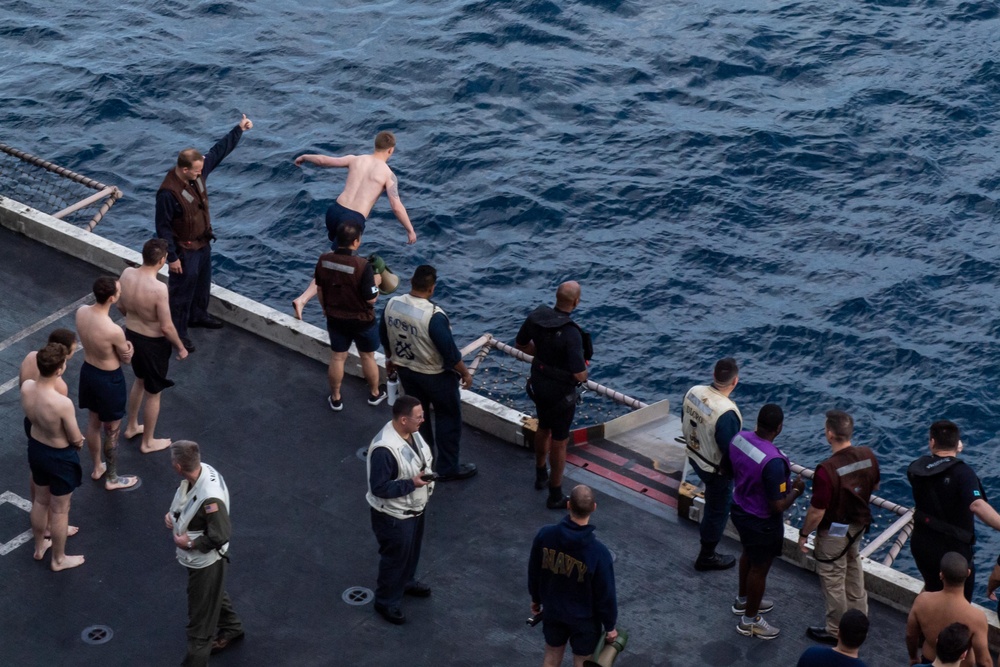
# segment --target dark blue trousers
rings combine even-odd
[[[459,464],[459,452],[462,420],[459,384],[459,378],[455,373],[447,372],[436,374],[427,374],[419,373],[397,366],[399,377],[406,394],[413,396],[421,402],[425,415],[425,420],[420,429],[420,434],[432,449],[435,459],[433,469],[438,473],[443,475],[457,473]],[[434,422],[432,429],[430,415],[433,408]]]
[[[424,515],[403,519],[399,519],[371,508],[371,524],[378,543],[380,557],[375,601],[386,606],[398,605],[402,599],[406,585],[414,581],[421,548],[424,526]]]
[[[703,471],[696,463],[692,461],[692,466],[699,477],[705,485],[704,497],[705,503],[704,515],[700,524],[700,534],[703,547],[710,547],[714,550],[715,545],[719,543],[723,534],[729,517],[733,486],[733,479],[724,475]]]
[[[208,309],[212,276],[211,253],[211,246],[207,244],[204,248],[197,250],[178,249],[178,257],[181,262],[183,272],[179,274],[171,272],[168,279],[169,304],[174,325],[180,337],[185,339],[188,335],[188,323],[205,319],[208,315]]]

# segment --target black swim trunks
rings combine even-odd
[[[336,247],[336,239],[337,231],[340,225],[346,222],[353,222],[359,225],[362,233],[364,233],[366,220],[365,216],[356,211],[345,207],[334,201],[327,210],[326,215],[326,226],[328,230],[328,237],[332,244]]]
[[[28,457],[34,483],[38,486],[49,487],[50,493],[54,496],[63,496],[71,493],[82,484],[82,470],[77,449],[72,447],[56,448],[49,446],[29,437],[28,442]]]
[[[149,337],[126,328],[125,333],[126,339],[133,344],[134,354],[131,363],[135,376],[143,381],[144,390],[151,394],[158,394],[164,389],[174,386],[174,382],[166,377],[173,349],[166,337]]]
[[[128,391],[125,377],[121,368],[110,371],[101,370],[84,361],[80,375],[78,398],[80,408],[97,413],[101,422],[105,423],[118,421],[125,415]]]

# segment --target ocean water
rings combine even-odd
[[[216,232],[216,282],[283,310],[303,286],[326,241],[321,217],[344,183],[340,170],[295,167],[291,160],[302,152],[366,153],[377,130],[395,130],[398,144],[391,164],[420,240],[410,247],[384,199],[376,206],[364,241],[404,277],[419,263],[433,263],[441,275],[437,299],[451,316],[460,345],[487,331],[508,342],[531,307],[551,301],[557,283],[574,278],[584,285],[578,320],[595,335],[594,379],[646,401],[679,400],[690,385],[707,380],[717,357],[735,355],[743,369],[735,397],[751,425],[761,404],[777,401],[787,413],[780,445],[804,466],[826,457],[821,415],[833,406],[851,411],[857,421],[856,443],[874,446],[883,463],[883,496],[909,503],[904,466],[926,449],[929,422],[950,417],[963,427],[966,455],[999,500],[996,380],[1000,374],[997,303],[998,138],[1000,96],[1000,3],[925,0],[732,3],[708,0],[351,2],[237,2],[8,0],[0,10],[0,140],[121,188],[126,194],[98,233],[137,248],[152,233],[154,192],[181,147],[207,149],[246,112],[256,126],[210,179]],[[981,529],[980,568],[988,570],[1000,541]],[[306,319],[321,322],[315,303]]]

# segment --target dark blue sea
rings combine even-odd
[[[998,255],[998,135],[1000,115],[1000,3],[993,0],[723,2],[712,0],[346,2],[6,0],[0,12],[0,140],[122,189],[126,195],[97,231],[137,249],[152,233],[154,192],[181,147],[207,149],[246,113],[256,126],[210,179],[216,231],[216,282],[286,311],[326,243],[321,216],[343,185],[343,171],[295,167],[291,160],[302,152],[366,153],[377,130],[392,129],[399,144],[390,163],[420,239],[410,247],[384,199],[377,204],[364,241],[404,277],[419,263],[433,263],[441,276],[437,295],[462,345],[487,331],[508,342],[531,307],[551,301],[557,283],[574,278],[584,285],[578,320],[593,332],[596,351],[591,378],[644,400],[679,400],[689,385],[706,380],[717,357],[735,355],[743,369],[735,397],[750,424],[764,402],[779,402],[788,416],[780,443],[795,461],[812,466],[827,454],[821,417],[829,407],[848,409],[857,421],[856,443],[874,446],[884,464],[883,496],[909,503],[904,466],[927,449],[927,426],[937,418],[955,419],[963,427],[966,456],[1000,502]],[[980,544],[980,568],[987,571],[1000,542],[987,533]],[[306,319],[321,322],[315,302]]]

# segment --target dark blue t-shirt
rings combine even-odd
[[[799,659],[796,667],[867,667],[863,661],[857,658],[850,657],[836,651],[832,648],[826,647],[811,647],[804,652]]]

